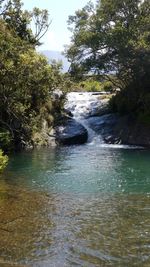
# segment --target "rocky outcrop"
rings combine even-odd
[[[117,124],[115,125],[113,130],[114,136],[118,136],[119,139],[122,144],[132,145],[136,145],[146,147],[150,147],[150,125],[145,125],[142,123],[134,119],[129,116],[123,116],[125,117],[120,117],[120,118]]]
[[[109,99],[107,98],[103,98],[105,99],[100,99],[99,101],[91,102],[91,105],[90,110],[88,115],[89,117],[94,116],[101,116],[109,113],[110,112],[108,103]]]
[[[71,118],[63,118],[60,125],[56,127],[56,142],[59,144],[67,145],[71,145],[82,144],[86,142],[88,138],[88,134],[87,131],[84,126],[83,126],[75,120]]]
[[[133,118],[129,116],[120,116],[117,114],[107,114],[107,115],[92,117],[91,116],[88,120],[88,125],[98,134],[100,134],[103,139],[106,143],[113,144],[119,144],[134,145],[139,146],[150,147],[150,126],[147,126],[142,124],[138,122]]]
[[[91,117],[87,120],[89,127],[96,132],[96,134],[102,135],[101,136],[106,143],[115,143],[115,144],[120,142],[119,136],[115,133],[114,134],[114,130],[116,126],[119,121],[120,118],[119,118],[118,114],[108,114],[101,116],[97,116]]]

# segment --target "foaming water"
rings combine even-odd
[[[80,93],[76,92],[70,92],[72,93],[68,93],[67,98],[66,105],[65,103],[65,108],[70,111],[71,111],[75,118],[78,117],[85,117],[89,115],[90,112],[91,114],[92,109],[95,109],[99,107],[101,101],[100,100],[100,94],[95,94],[91,92],[84,92]]]
[[[103,99],[103,94],[90,92],[84,92],[80,93],[76,92],[70,92],[72,93],[68,93],[67,98],[65,105],[65,109],[71,112],[75,120],[81,124],[87,129],[88,133],[88,143],[96,142],[97,143],[103,143],[103,141],[100,135],[97,135],[93,129],[91,128],[87,122],[86,118],[91,115],[95,113],[97,111],[101,104]]]

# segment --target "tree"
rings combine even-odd
[[[30,44],[34,46],[42,44],[40,42],[40,41],[48,29],[50,24],[51,24],[51,21],[49,21],[49,16],[48,11],[44,9],[40,11],[40,9],[35,7],[31,12],[22,9],[23,3],[19,0],[12,0],[8,1],[4,0],[0,0],[0,15],[2,19],[6,22],[10,30],[14,29],[15,33],[22,39],[26,41]],[[31,23],[34,29],[34,33],[31,29]]]
[[[17,36],[19,34],[14,33],[14,29],[8,29],[7,25],[2,21],[0,21],[0,94],[0,132],[4,132],[3,137],[4,140],[4,133],[8,137],[8,133],[15,146],[27,141],[31,141],[33,132],[40,130],[42,128],[43,120],[47,120],[50,114],[53,116],[52,111],[50,111],[50,103],[52,103],[52,99],[51,95],[53,91],[57,86],[60,81],[59,66],[55,65],[49,65],[47,59],[43,56],[39,54],[24,40]]]
[[[36,45],[40,45],[41,44],[40,41],[43,36],[44,36],[48,29],[51,23],[51,21],[49,21],[49,15],[47,10],[46,9],[40,10],[40,9],[35,7],[32,12],[31,14],[32,20],[33,21],[35,26],[35,30],[34,37],[36,41]]]
[[[122,88],[128,87],[132,83],[137,87],[141,88],[141,86],[147,88],[149,83],[150,71],[150,2],[147,0],[143,1],[137,0],[102,0],[97,2],[96,8],[90,3],[81,10],[76,11],[75,15],[69,17],[68,25],[72,25],[72,34],[71,45],[67,48],[66,53],[71,63],[71,71],[74,75],[78,71],[81,77],[81,74],[93,73],[98,75],[101,74],[109,78],[110,78],[110,74],[115,74],[119,80],[120,86]]]

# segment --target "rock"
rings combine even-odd
[[[83,126],[75,120],[71,118],[64,118],[61,124],[62,125],[57,126],[56,129],[56,140],[59,144],[68,145],[82,144],[86,142],[88,138],[88,134],[87,131],[84,126]]]
[[[121,139],[120,141],[119,137],[112,135],[108,135],[107,137],[107,134],[104,138],[104,141],[108,144],[121,144]]]
[[[100,134],[104,141],[109,144],[117,144],[121,142],[120,139],[119,135],[116,134],[118,133],[114,133],[114,129],[118,123],[120,118],[118,115],[119,114],[107,114],[107,115],[91,117],[87,120],[88,122],[89,127],[93,130],[98,134]]]
[[[63,92],[59,89],[55,89],[53,92],[53,97],[56,101],[57,100],[63,97]]]
[[[136,120],[130,116],[128,115],[124,116],[120,116],[117,114],[107,114],[107,115],[92,117],[87,120],[88,122],[89,127],[93,129],[97,134],[100,134],[104,141],[109,144],[116,144],[133,145],[146,147],[150,147],[150,126],[143,125]]]
[[[98,101],[94,103],[91,103],[91,111],[89,113],[89,117],[94,116],[101,116],[109,113],[110,112],[109,110],[108,99],[104,99],[99,101]]]
[[[128,115],[129,116],[120,117],[119,121],[118,122],[115,126],[113,130],[115,136],[118,136],[120,139],[122,144],[131,145],[133,145],[145,147],[150,147],[150,125],[145,125],[141,123],[135,119]]]
[[[105,114],[107,115],[99,116],[91,117],[87,119],[87,120],[89,127],[93,129],[96,133],[101,134],[106,131],[111,131],[113,126],[116,125],[119,119],[119,116],[116,114]]]

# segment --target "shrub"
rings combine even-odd
[[[8,162],[8,157],[5,155],[3,155],[3,152],[0,148],[0,171],[1,173],[6,166]]]
[[[89,92],[95,92],[100,91],[102,90],[101,85],[101,83],[97,81],[89,79],[85,81],[79,83],[80,90],[81,90]]]
[[[114,89],[114,87],[112,83],[113,82],[108,81],[104,81],[102,84],[102,90],[107,92],[111,92],[112,93]]]

